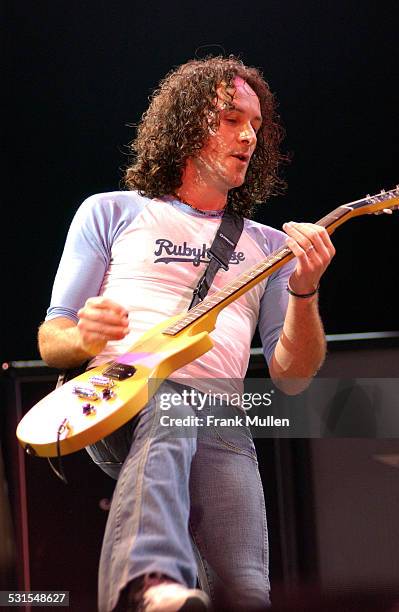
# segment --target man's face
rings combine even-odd
[[[236,77],[234,81],[234,89],[228,89],[224,83],[217,88],[217,97],[216,106],[220,113],[220,123],[216,132],[211,134],[209,138],[193,162],[198,172],[198,179],[226,193],[231,189],[243,184],[249,163],[257,142],[257,134],[262,122],[259,99],[250,86],[241,77]],[[231,98],[230,92],[233,96],[232,104],[234,108],[228,109]]]

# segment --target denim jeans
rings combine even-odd
[[[221,596],[224,602],[232,601],[231,610],[267,607],[269,600],[267,523],[263,493],[253,441],[249,430],[244,426],[234,431],[218,426],[193,426],[189,428],[176,425],[162,425],[163,417],[181,418],[200,415],[204,421],[209,413],[217,414],[214,407],[206,406],[199,412],[182,401],[166,412],[162,409],[161,399],[167,393],[176,393],[188,388],[166,380],[147,406],[129,423],[87,450],[95,462],[106,472],[117,480],[104,537],[99,570],[99,612],[109,612],[116,606],[120,592],[130,581],[144,574],[159,572],[190,588],[194,588],[198,577],[201,586],[213,600]],[[243,415],[241,409],[228,406],[230,416]]]

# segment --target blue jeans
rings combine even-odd
[[[209,413],[218,414],[214,407],[206,406],[200,412],[183,402],[166,411],[162,410],[161,398],[167,393],[177,393],[188,388],[166,380],[147,406],[129,423],[87,450],[94,461],[105,471],[117,480],[104,537],[99,570],[99,612],[109,612],[116,606],[120,592],[130,581],[144,574],[159,572],[190,588],[195,588],[198,575],[201,586],[213,600],[219,595],[225,603],[231,600],[231,609],[263,608],[269,603],[268,547],[265,505],[254,444],[249,430],[244,426],[235,431],[217,426],[198,426],[186,427],[162,424],[162,417],[182,418],[200,416],[204,421]],[[230,416],[243,416],[241,409],[228,406]]]

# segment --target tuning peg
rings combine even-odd
[[[377,211],[374,213],[372,214],[376,215],[387,214],[391,214],[393,213],[393,209],[398,207],[393,207],[391,208],[387,208]]]

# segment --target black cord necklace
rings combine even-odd
[[[224,209],[214,210],[203,210],[196,207],[184,200],[176,194],[173,194],[175,198],[181,202],[182,203],[204,216],[211,216],[220,217],[223,213]]]

